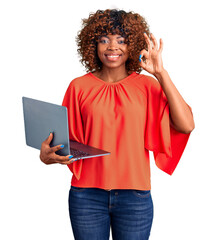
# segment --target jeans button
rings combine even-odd
[[[118,195],[118,192],[115,192],[115,195]]]

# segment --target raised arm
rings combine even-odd
[[[151,34],[152,43],[147,34],[144,34],[146,42],[148,47],[148,51],[144,49],[141,52],[139,61],[142,68],[156,77],[160,84],[167,98],[169,104],[170,112],[171,125],[178,131],[184,133],[189,133],[193,130],[195,126],[193,116],[191,110],[173,83],[167,71],[164,69],[163,64],[162,58],[163,42],[160,38],[160,46],[158,50],[158,45],[156,40],[153,34]],[[141,61],[143,56],[145,57],[145,61]]]

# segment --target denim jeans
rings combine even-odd
[[[150,191],[123,189],[117,189],[108,191],[100,188],[83,188],[71,186],[69,194],[69,211],[72,228],[75,240],[109,240],[110,230],[111,225],[112,239],[115,240],[148,240],[150,234],[153,218],[153,203]]]

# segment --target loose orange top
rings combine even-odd
[[[113,83],[106,82],[98,78],[90,72],[82,76],[74,79],[70,84],[66,92],[62,105],[68,108],[69,136],[70,139],[98,148],[111,152],[110,155],[78,160],[67,166],[73,174],[71,184],[78,187],[90,187],[108,189],[127,189],[150,190],[150,170],[149,151],[153,151],[155,161],[157,166],[165,172],[171,175],[175,169],[179,161],[187,143],[190,134],[184,134],[177,131],[170,125],[169,110],[168,102],[159,82],[152,77],[134,72],[127,77],[117,82]]]

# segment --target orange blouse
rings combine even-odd
[[[106,82],[98,78],[90,72],[82,76],[74,79],[70,84],[66,92],[62,105],[67,107],[68,111],[69,133],[69,138],[76,141],[111,152],[110,155],[78,160],[67,166],[73,174],[71,184],[72,186],[81,187],[90,187],[108,189],[127,189],[150,190],[150,173],[149,150],[153,152],[156,165],[163,171],[171,175],[175,169],[179,161],[187,143],[190,134],[184,134],[177,131],[170,125],[169,110],[168,102],[159,82],[152,77],[134,72],[126,78],[114,83]]]

